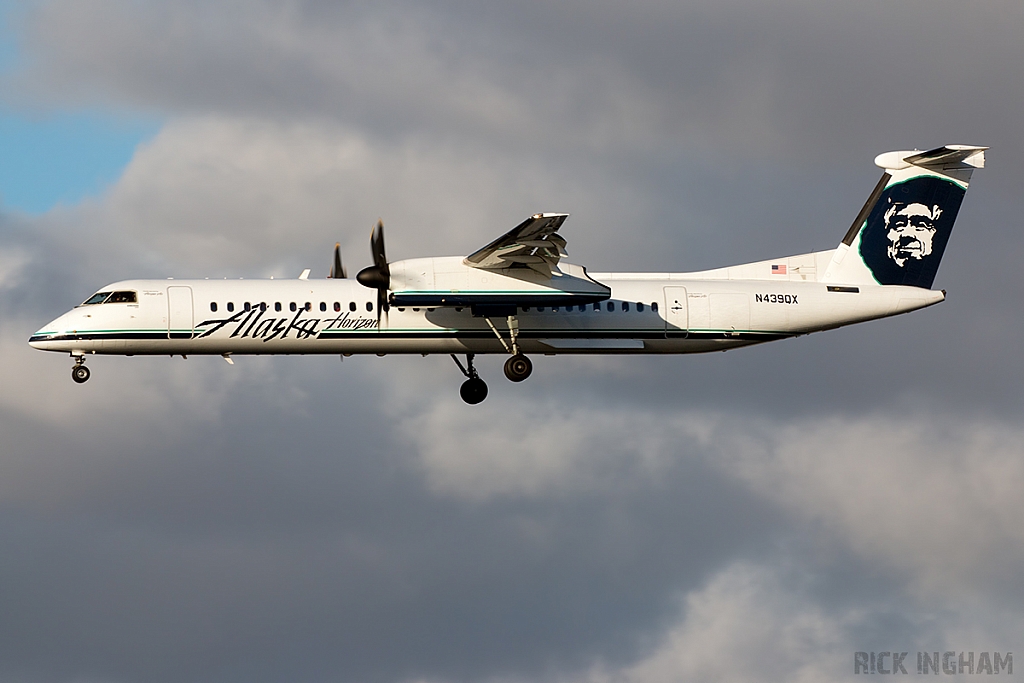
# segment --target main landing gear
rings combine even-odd
[[[520,353],[508,358],[504,365],[504,373],[509,380],[515,382],[520,382],[528,378],[532,372],[532,362],[524,355]]]
[[[464,367],[455,354],[451,354],[452,359],[467,378],[460,388],[460,394],[463,400],[468,404],[473,405],[478,404],[486,398],[488,391],[486,383],[480,378],[477,371],[474,366],[473,362],[475,354],[467,354],[467,366]]]
[[[533,368],[532,363],[520,350],[518,344],[519,324],[516,315],[511,315],[506,317],[509,333],[509,341],[504,339],[491,319],[488,316],[485,320],[504,347],[511,355],[504,365],[504,373],[509,380],[515,382],[521,382],[529,377]]]
[[[520,382],[526,379],[531,375],[533,368],[532,362],[520,351],[517,341],[519,329],[518,321],[515,315],[511,315],[506,318],[510,336],[508,341],[503,337],[490,317],[484,318],[500,342],[511,355],[504,364],[504,372],[509,381]],[[450,355],[467,379],[460,389],[460,395],[466,403],[474,405],[483,401],[487,395],[487,385],[479,376],[474,366],[473,361],[475,354],[469,353],[467,357],[467,365],[463,366],[454,353]]]
[[[76,356],[76,363],[72,369],[71,374],[73,381],[80,384],[85,383],[90,378],[91,374],[90,370],[84,365],[85,360],[85,356]]]

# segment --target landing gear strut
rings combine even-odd
[[[473,405],[478,404],[486,398],[488,391],[486,383],[479,377],[478,373],[473,364],[474,354],[467,354],[467,365],[463,366],[454,353],[450,355],[467,379],[460,388],[460,394],[465,403]]]
[[[76,365],[72,368],[71,375],[74,382],[81,384],[85,382],[90,378],[91,374],[90,370],[84,365],[85,360],[84,356],[76,356]]]

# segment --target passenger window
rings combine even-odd
[[[137,303],[136,291],[115,291],[110,296],[105,303]]]
[[[275,302],[274,306],[275,310],[275,311],[280,312],[282,309],[282,304],[279,302]]]
[[[210,308],[211,312],[217,312],[218,308],[218,306],[216,302],[211,302],[210,304]]]
[[[600,303],[594,303],[593,306],[593,311],[598,312],[602,309]]]
[[[644,310],[644,304],[641,302],[637,302],[636,307],[637,305],[637,311],[639,312],[643,312]]]
[[[336,312],[340,312],[341,308],[340,302],[334,302],[334,311]]]
[[[658,303],[656,302],[652,302],[651,305],[651,310],[657,312],[658,310]]]
[[[267,309],[267,305],[265,302],[261,302],[259,305],[261,312],[265,312]]]
[[[539,312],[543,312],[545,311],[545,307],[541,306],[537,308],[538,313]]]
[[[522,310],[524,313],[530,311],[530,307],[526,306],[528,307],[523,307]]]
[[[81,305],[86,305],[99,304],[106,300],[109,295],[110,297],[111,292],[98,292],[88,299]]]
[[[320,310],[321,312],[325,312],[327,309],[327,305],[325,302],[321,302],[320,305]]]
[[[311,304],[310,302],[306,302],[304,306],[304,310],[306,311],[310,311],[311,309]]]
[[[227,308],[228,312],[233,312],[234,310],[234,306],[233,302],[228,302],[227,304]]]
[[[622,302],[622,311],[627,312],[629,311],[629,303],[627,302]]]
[[[294,313],[297,309],[296,303],[291,301],[289,305],[289,310]]]
[[[607,311],[611,312],[614,311],[614,302],[609,301],[607,304]]]
[[[551,308],[552,312],[559,312],[559,307],[553,307]]]
[[[367,302],[366,305],[366,309],[368,312],[372,312],[373,310],[373,305],[371,302]]]
[[[353,312],[356,311],[356,303],[354,302],[350,302],[349,305],[349,310]]]
[[[247,312],[251,310],[251,306],[250,302],[245,302],[244,305],[244,310]]]

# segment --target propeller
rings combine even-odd
[[[371,234],[371,249],[374,265],[364,268],[357,274],[356,278],[359,283],[369,288],[377,289],[377,321],[379,330],[382,312],[386,313],[388,309],[388,291],[390,287],[390,270],[385,254],[383,224],[380,219]]]
[[[343,279],[347,278],[347,272],[342,262],[340,248],[340,243],[336,243],[335,247],[332,267],[330,271],[329,278],[338,278]]]

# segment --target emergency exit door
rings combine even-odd
[[[678,338],[687,336],[688,326],[687,291],[685,287],[673,287],[664,287],[665,301],[665,331],[666,337]]]

